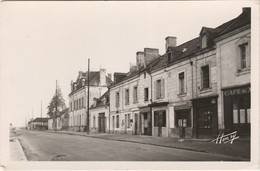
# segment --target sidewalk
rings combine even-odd
[[[10,131],[9,150],[10,148],[10,160],[13,161],[27,161],[27,159],[20,143],[18,139],[16,138],[16,134],[12,131]]]
[[[163,137],[158,137],[138,135],[116,134],[105,134],[107,133],[102,134],[92,133],[88,134],[85,132],[60,131],[59,131],[55,133],[64,134],[84,136],[109,140],[120,141],[130,142],[135,143],[146,144],[165,147],[172,148],[182,149],[195,151],[211,153],[216,154],[220,154],[227,155],[235,157],[240,158],[243,160],[250,160],[250,139],[240,139],[234,140],[233,144],[228,143],[224,144],[217,144],[208,139],[183,139]],[[54,131],[50,131],[48,132],[53,132],[54,134]]]

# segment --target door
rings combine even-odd
[[[144,125],[143,123],[144,131],[143,135],[144,133],[144,135],[148,135],[148,127],[149,129],[148,120],[148,113],[143,113],[143,117],[144,123],[143,121]]]
[[[180,131],[180,138],[185,138],[185,129],[187,126],[187,119],[178,119],[178,124]]]
[[[105,114],[103,113],[101,114],[99,114],[99,119],[98,117],[99,123],[98,125],[99,133],[105,133]]]
[[[198,137],[211,137],[213,136],[214,128],[214,120],[216,113],[214,112],[214,108],[211,106],[207,106],[203,107],[200,107],[198,110],[199,117],[198,122]]]
[[[135,135],[137,135],[138,131],[138,116],[139,115],[135,114]]]

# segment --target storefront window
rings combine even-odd
[[[156,111],[158,112],[154,112],[154,126],[157,127],[166,127],[166,112],[164,111]]]
[[[242,96],[238,96],[233,98],[233,123],[236,124],[241,124],[250,123],[250,102],[248,97]]]
[[[175,111],[176,113],[175,118],[176,122],[175,120],[175,126],[178,127],[190,127],[191,125],[191,118],[190,111],[188,110],[177,110],[179,111]]]

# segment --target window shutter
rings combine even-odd
[[[161,98],[164,98],[165,96],[165,82],[163,78],[161,81]]]
[[[159,98],[157,96],[157,85],[155,80],[154,83],[154,99],[155,99]]]
[[[246,49],[246,67],[249,68],[250,66],[250,51],[249,44],[247,44]]]

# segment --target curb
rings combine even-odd
[[[69,135],[75,135],[87,137],[101,139],[113,141],[127,142],[139,144],[150,145],[161,147],[172,148],[176,149],[192,151],[197,152],[210,153],[212,153],[204,150],[202,150],[194,149],[182,147],[171,146],[169,145],[165,145],[153,143],[141,142],[129,140],[119,139],[112,139],[104,137],[94,136],[90,136],[86,134],[87,135],[83,134],[76,134],[68,132],[52,132],[52,130],[50,133],[66,134]],[[239,161],[246,161],[249,159],[238,157],[227,155],[228,156],[235,158]],[[215,153],[213,154],[217,154],[219,153]]]

